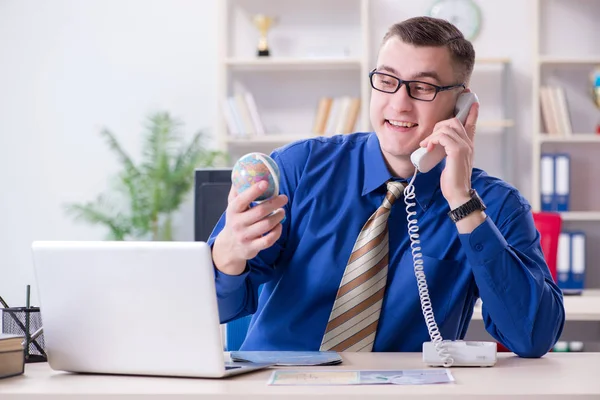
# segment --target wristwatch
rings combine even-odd
[[[464,218],[475,211],[483,211],[487,208],[478,194],[474,189],[470,189],[470,195],[471,199],[462,205],[448,212],[448,215],[454,223]]]

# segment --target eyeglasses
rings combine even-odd
[[[371,86],[376,90],[386,93],[392,94],[397,92],[403,84],[405,85],[408,96],[414,99],[422,101],[433,101],[439,92],[445,91],[460,87],[465,88],[465,84],[459,84],[448,86],[440,86],[426,82],[403,80],[391,75],[385,73],[379,72],[374,69],[369,74]]]

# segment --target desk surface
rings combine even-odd
[[[273,370],[262,370],[224,379],[164,378],[72,374],[52,371],[47,364],[28,364],[24,375],[0,380],[0,396],[1,400],[50,399],[86,399],[92,394],[94,399],[144,398],[152,394],[152,399],[172,399],[186,396],[198,399],[247,399],[284,398],[292,395],[294,400],[320,398],[331,400],[351,398],[364,399],[372,398],[407,399],[514,399],[524,397],[531,399],[563,398],[568,399],[600,399],[600,353],[551,353],[539,359],[522,359],[511,353],[499,353],[498,363],[492,368],[451,368],[455,382],[450,384],[411,386],[380,385],[374,386],[268,386],[266,383]],[[425,369],[420,353],[342,353],[344,364],[334,367],[311,367],[306,369]]]

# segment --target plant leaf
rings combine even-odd
[[[127,235],[131,233],[127,219],[118,213],[115,215],[110,215],[112,211],[105,199],[100,195],[95,202],[89,202],[81,204],[74,203],[65,205],[65,211],[74,217],[76,221],[81,220],[94,224],[104,224],[110,229],[110,235],[109,237],[115,240],[124,240]]]

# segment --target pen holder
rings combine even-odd
[[[2,327],[3,333],[20,335],[29,339],[29,344],[25,349],[25,363],[43,362],[47,361],[44,344],[44,337],[42,333],[33,337],[31,336],[42,328],[42,321],[39,307],[11,307],[2,309]],[[26,334],[28,326],[29,332]]]

